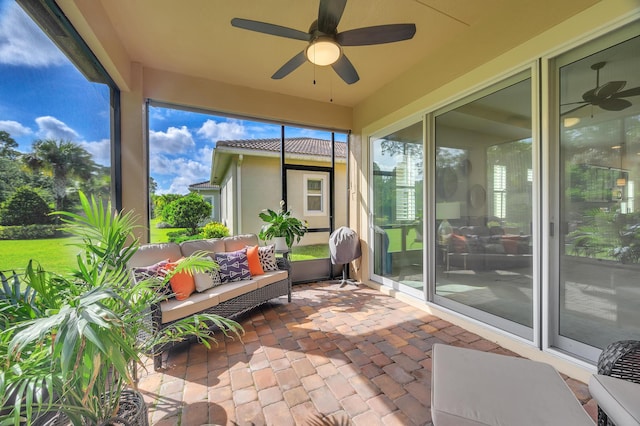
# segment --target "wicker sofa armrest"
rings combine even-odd
[[[598,363],[598,374],[605,375],[622,379],[636,383],[640,383],[640,341],[634,340],[625,340],[611,343],[604,349],[599,358]],[[598,408],[598,425],[603,426],[612,425],[604,411]]]

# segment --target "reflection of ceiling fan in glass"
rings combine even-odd
[[[606,62],[599,62],[592,65],[591,69],[596,71],[596,87],[585,92],[582,96],[583,101],[562,104],[562,106],[574,105],[578,106],[561,114],[564,115],[571,113],[589,105],[597,106],[608,111],[620,111],[632,106],[632,102],[624,98],[636,96],[640,95],[640,86],[625,90],[621,90],[626,86],[627,81],[611,81],[600,85],[599,74],[600,70],[606,65]]]

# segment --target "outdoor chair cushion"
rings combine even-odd
[[[440,344],[435,344],[433,348],[432,393],[432,418],[434,426],[508,425],[529,426],[557,425],[594,426],[593,422],[557,371],[550,365],[525,359]]]
[[[597,401],[598,405],[607,415],[610,420],[617,426],[636,426],[640,425],[640,384],[634,383],[626,380],[605,375],[594,375],[590,378],[589,385],[589,390],[593,398]]]

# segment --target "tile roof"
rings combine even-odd
[[[213,189],[218,190],[219,188],[220,190],[219,185],[210,184],[212,183],[208,180],[206,181],[200,182],[198,183],[190,184],[188,188],[191,190],[198,189]]]
[[[298,138],[285,138],[285,148],[286,152],[296,154],[317,155],[329,157],[331,154],[331,141],[329,140],[302,137]],[[228,140],[222,140],[217,142],[216,147],[223,147],[238,148],[250,150],[276,152],[280,152],[280,138],[271,138],[269,139]],[[346,158],[346,143],[336,141],[335,146],[336,158]]]

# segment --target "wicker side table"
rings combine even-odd
[[[611,343],[604,349],[599,358],[598,363],[598,374],[606,375],[630,381],[636,383],[640,383],[640,341],[632,340],[625,340]],[[608,418],[605,412],[598,407],[598,426],[608,426],[613,425]]]

